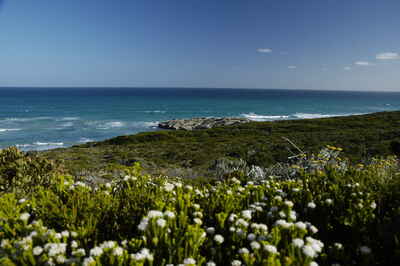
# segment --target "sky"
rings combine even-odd
[[[0,87],[21,86],[77,87],[81,86],[124,87],[182,87],[269,88],[328,90],[385,90],[400,91],[400,0],[394,0],[172,0],[0,0]]]

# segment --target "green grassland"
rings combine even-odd
[[[89,143],[68,148],[50,150],[42,153],[44,157],[62,161],[68,171],[72,173],[87,172],[98,173],[116,165],[131,165],[135,162],[140,162],[145,171],[151,173],[162,173],[189,177],[204,176],[213,176],[213,167],[216,161],[222,158],[241,159],[250,165],[257,165],[263,167],[267,167],[279,162],[286,162],[289,156],[298,154],[298,150],[284,138],[288,138],[301,149],[309,153],[315,153],[323,146],[328,144],[344,148],[344,155],[354,161],[362,161],[375,156],[384,156],[391,153],[390,142],[400,140],[400,112],[383,112],[356,116],[301,120],[266,122],[253,122],[237,126],[191,131],[173,131],[163,130],[126,136],[121,136],[104,141]]]

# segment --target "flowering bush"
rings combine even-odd
[[[24,195],[16,191],[5,191],[0,194],[0,265],[233,265],[372,265],[396,265],[400,258],[398,240],[400,236],[396,226],[400,215],[400,188],[398,163],[395,158],[375,159],[362,165],[354,165],[339,158],[340,149],[329,146],[318,155],[309,157],[302,156],[286,171],[291,173],[289,178],[250,176],[237,172],[224,179],[198,184],[177,178],[165,177],[153,177],[141,174],[139,165],[125,168],[125,174],[107,183],[91,186],[67,176],[57,175],[49,183],[37,185],[33,190],[25,191]]]

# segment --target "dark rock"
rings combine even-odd
[[[225,126],[236,125],[244,123],[250,122],[251,120],[244,118],[231,118],[227,117],[225,118],[195,118],[189,119],[171,120],[159,123],[158,126],[159,128],[177,130],[181,129],[184,130],[191,130],[206,129]]]

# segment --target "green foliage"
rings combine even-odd
[[[337,263],[341,265],[398,265],[400,261],[400,234],[397,227],[400,219],[400,176],[398,161],[395,157],[375,158],[360,164],[354,164],[339,157],[342,149],[328,146],[316,155],[300,155],[286,171],[285,177],[272,176],[265,179],[248,175],[240,169],[230,173],[220,179],[201,182],[162,176],[151,176],[143,174],[138,163],[128,167],[117,166],[115,178],[107,183],[89,185],[80,181],[74,182],[70,176],[55,174],[49,183],[42,182],[23,196],[17,186],[12,191],[0,194],[0,265],[178,265],[314,265],[331,265]],[[14,183],[23,187],[25,183]]]
[[[14,147],[10,147],[6,149],[0,150],[0,192],[14,191],[17,190],[27,193],[35,189],[36,185],[46,186],[51,183],[51,179],[57,168],[53,162],[43,158],[33,158],[28,156]]]
[[[344,155],[354,162],[363,161],[375,156],[386,156],[392,153],[393,147],[398,147],[392,143],[400,141],[398,130],[400,119],[400,112],[383,112],[373,114],[354,116],[317,119],[267,122],[253,122],[236,126],[190,131],[161,131],[141,133],[129,136],[122,136],[100,142],[89,143],[68,148],[46,151],[42,155],[48,158],[53,158],[63,160],[67,169],[73,174],[85,169],[97,173],[107,168],[110,163],[124,165],[129,165],[136,161],[141,163],[147,173],[158,174],[172,172],[165,169],[191,169],[181,173],[188,177],[195,176],[216,177],[216,173],[208,170],[214,165],[216,160],[227,157],[244,160],[249,166],[256,165],[265,168],[277,163],[286,162],[288,157],[298,152],[283,137],[288,138],[293,141],[301,148],[316,154],[321,146],[328,144],[346,148]]]

